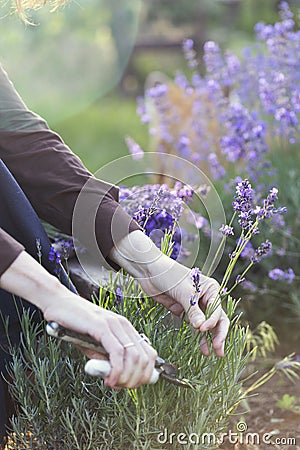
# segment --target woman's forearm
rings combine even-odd
[[[124,238],[114,247],[110,253],[111,259],[126,270],[130,274],[139,280],[147,278],[153,282],[161,291],[167,291],[175,286],[189,275],[189,269],[166,256],[159,250],[149,237],[145,235],[142,231],[138,230],[132,232]]]
[[[50,274],[36,261],[23,250],[8,268],[0,277],[0,287],[13,294],[21,297],[29,301],[44,312],[49,302],[54,300],[55,294],[62,291],[67,290],[55,277]]]
[[[51,275],[29,255],[23,250],[0,278],[0,286],[10,292],[28,300],[42,310],[46,320],[56,322],[79,333],[88,334],[103,346],[109,356],[111,368],[110,374],[105,378],[106,385],[111,387],[115,386],[133,388],[149,382],[151,378],[157,353],[151,346],[144,341],[139,334],[126,318],[104,309],[76,295],[63,286],[55,277]],[[95,358],[104,357],[96,351],[86,351],[87,356]]]
[[[155,263],[157,263],[162,254],[152,241],[142,231],[138,230],[130,233],[120,241],[118,243],[110,252],[110,258],[119,265],[125,269],[128,273],[137,278],[145,277],[149,277],[149,268]]]

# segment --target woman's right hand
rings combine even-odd
[[[29,301],[42,310],[46,321],[54,321],[62,326],[84,334],[88,334],[102,345],[108,353],[111,366],[111,372],[105,380],[105,384],[110,387],[124,387],[133,388],[149,382],[153,371],[157,354],[150,344],[145,341],[125,317],[104,309],[74,294],[61,284],[55,277],[51,275],[27,253],[23,250],[0,278],[0,287]],[[100,353],[83,350],[88,357],[104,359]]]
[[[64,327],[69,328],[84,334],[88,334],[103,346],[109,355],[111,370],[109,376],[105,378],[105,384],[110,387],[121,387],[134,388],[149,382],[152,375],[157,354],[151,345],[145,341],[127,319],[120,315],[93,304],[69,292],[65,292],[65,298],[61,298],[60,307],[49,305],[44,312],[44,316],[47,321],[55,321]],[[105,359],[102,354],[96,352],[88,349],[80,348],[83,353],[90,358],[95,359]]]

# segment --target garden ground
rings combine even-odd
[[[261,442],[264,435],[268,434],[272,435],[271,440],[274,444],[258,443],[248,438],[248,443],[242,443],[230,444],[228,439],[221,447],[222,450],[269,450],[273,448],[283,450],[300,450],[300,410],[283,409],[277,406],[277,401],[282,400],[283,396],[287,394],[298,399],[298,406],[300,399],[300,385],[299,380],[292,382],[286,378],[275,375],[271,380],[264,385],[244,403],[240,405],[236,413],[231,419],[230,428],[234,432],[238,423],[242,422],[246,424],[247,430],[242,435],[246,441],[247,433],[257,433]],[[299,354],[299,343],[294,343],[282,345],[276,353],[279,359],[292,351]],[[259,369],[262,373],[261,363]],[[276,439],[278,443],[274,443]]]

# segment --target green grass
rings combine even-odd
[[[136,104],[135,99],[129,99],[115,96],[107,97],[96,103],[80,113],[58,123],[50,123],[51,128],[60,134],[66,143],[82,160],[89,170],[94,172],[105,164],[129,153],[124,141],[125,135],[130,135],[146,150],[148,135],[147,127],[142,125],[136,113]]]

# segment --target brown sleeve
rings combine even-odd
[[[67,234],[72,234],[72,216],[77,197],[88,180],[93,180],[89,183],[94,199],[97,194],[102,201],[97,214],[95,231],[98,244],[103,257],[107,257],[115,242],[139,227],[123,209],[118,206],[118,188],[92,177],[91,173],[86,169],[82,163],[64,143],[60,137],[49,129],[45,121],[27,109],[8,79],[6,74],[0,66],[0,157],[11,171],[29,199],[40,218],[48,222]],[[118,226],[113,239],[111,227],[112,219],[117,216]]]
[[[0,227],[0,277],[4,273],[21,252],[24,250],[24,247],[18,242],[14,239],[2,229]]]

